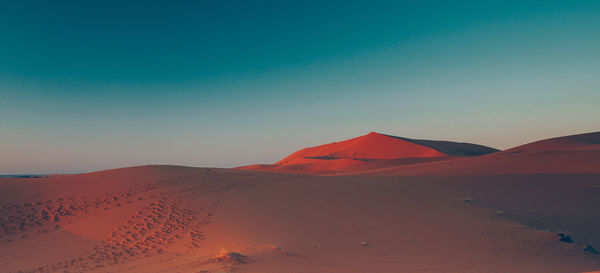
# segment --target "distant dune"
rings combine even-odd
[[[516,153],[526,153],[547,152],[570,151],[583,151],[596,150],[600,149],[600,132],[595,132],[591,133],[552,138],[538,141],[502,151],[503,154]]]
[[[524,272],[564,273],[597,272],[600,268],[600,152],[597,133],[548,139],[501,152],[480,145],[404,139],[373,133],[351,140],[305,149],[281,161],[281,165],[301,173],[167,166],[141,166],[74,175],[58,175],[33,179],[20,177],[0,178],[0,272],[116,272],[271,273],[324,272],[432,272],[491,273]],[[315,175],[327,168],[322,164],[330,164],[329,169],[357,170]]]
[[[600,173],[600,132],[591,133],[554,138],[538,141],[484,156],[468,158],[459,158],[442,162],[430,162],[422,164],[405,165],[366,171],[367,172],[391,175],[407,175],[440,174],[444,175],[455,174],[529,174],[552,173]]]
[[[413,162],[422,162],[446,160],[456,157],[477,156],[499,151],[489,147],[474,144],[445,141],[419,140],[387,135],[372,132],[366,135],[343,141],[303,149],[294,153],[272,165],[255,165],[240,167],[240,169],[316,173],[329,173],[354,171],[379,168],[387,166],[402,165]]]
[[[417,140],[372,133],[345,141],[303,149],[272,165],[262,164],[239,167],[239,169],[314,174],[378,174],[387,175],[464,174],[569,173],[600,173],[600,132],[590,133],[554,138],[538,141],[502,151],[476,144],[441,141]]]

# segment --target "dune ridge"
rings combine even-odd
[[[600,149],[600,132],[592,132],[581,134],[573,135],[551,138],[537,141],[502,151],[501,153],[522,153],[545,152],[570,151],[576,151],[595,150]]]
[[[460,150],[451,156],[409,141],[377,134],[299,153],[315,157],[296,157],[286,160],[287,168],[298,168],[296,173],[283,172],[156,165],[131,167],[81,174],[29,178],[17,177],[0,178],[0,272],[16,273],[127,272],[265,273],[326,272],[462,272],[466,273],[543,272],[553,273],[576,272],[594,272],[600,270],[600,211],[600,161],[599,132],[544,140],[505,151],[472,156],[455,156],[465,146],[452,144]],[[407,158],[394,158],[404,153],[399,150],[380,152],[382,143],[410,147]],[[359,170],[328,175],[313,175],[323,170],[321,164],[331,164],[330,169]],[[331,159],[317,157],[332,151],[351,157]],[[374,147],[369,153],[352,153],[352,149]]]
[[[372,132],[366,135],[344,141],[302,149],[273,164],[261,164],[238,167],[239,169],[329,175],[360,174],[405,175],[438,174],[482,174],[535,173],[600,173],[600,132],[596,132],[552,138],[529,143],[502,151],[480,145],[467,143],[411,139],[380,134]]]
[[[272,165],[255,165],[238,167],[242,169],[316,173],[324,173],[354,171],[364,169],[370,169],[405,162],[407,158],[416,161],[434,161],[456,157],[463,157],[474,156],[492,153],[499,150],[476,144],[442,141],[412,139],[387,135],[374,132],[371,132],[365,135],[342,141],[302,149],[288,156]]]
[[[319,176],[284,173],[168,166],[139,166],[78,175],[64,175],[39,179],[0,178],[0,272],[249,272],[415,272],[582,272],[600,269],[600,257],[585,249],[598,248],[600,240],[595,231],[600,227],[600,222],[590,222],[589,217],[597,217],[598,198],[593,198],[598,175],[470,176],[414,176],[410,177],[349,175],[341,176]],[[562,242],[558,232],[571,236],[572,242]]]
[[[364,170],[363,173],[390,175],[434,175],[481,174],[530,174],[553,173],[600,173],[600,131],[591,133],[581,134],[546,139],[522,145],[502,151],[482,156],[467,158],[457,158],[452,160],[409,165],[395,166],[384,168]]]

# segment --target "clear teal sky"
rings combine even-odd
[[[548,137],[600,130],[600,1],[228,1],[0,1],[0,173],[52,173],[77,172],[145,164],[173,164],[222,167],[273,162],[302,147],[344,139],[374,131],[406,137],[474,142],[502,149]]]

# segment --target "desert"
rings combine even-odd
[[[496,0],[462,1],[374,0],[338,1],[222,0],[210,1],[119,0],[87,1],[0,0],[0,273],[550,273],[600,273],[600,0]]]
[[[479,155],[447,155],[444,160],[424,161],[399,161],[405,146],[384,148],[389,142],[366,141],[367,147],[354,145],[345,150],[357,156],[380,143],[384,154],[361,154],[358,164],[369,164],[369,169],[358,171],[343,164],[328,165],[327,173],[315,174],[316,167],[293,168],[289,170],[241,167],[236,169],[198,168],[175,166],[140,166],[73,175],[58,175],[36,178],[1,178],[0,243],[0,264],[3,272],[522,272],[589,272],[600,268],[600,213],[600,132],[545,140],[511,149]],[[389,156],[392,163],[374,165],[366,159]],[[428,150],[416,156],[439,157]],[[331,166],[341,166],[337,172],[331,172]],[[408,149],[408,156],[413,157],[415,149]],[[322,160],[339,160],[332,155]]]

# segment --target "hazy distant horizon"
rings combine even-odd
[[[96,3],[73,1],[28,3],[19,1],[3,3],[0,13],[0,174],[75,173],[138,165],[157,164],[215,167],[229,167],[259,163],[272,163],[301,148],[356,137],[372,131],[411,138],[468,142],[504,149],[547,138],[599,131],[600,107],[600,1],[523,1],[447,2],[375,1],[368,5],[352,2],[222,2],[165,3],[149,1],[105,1]]]

